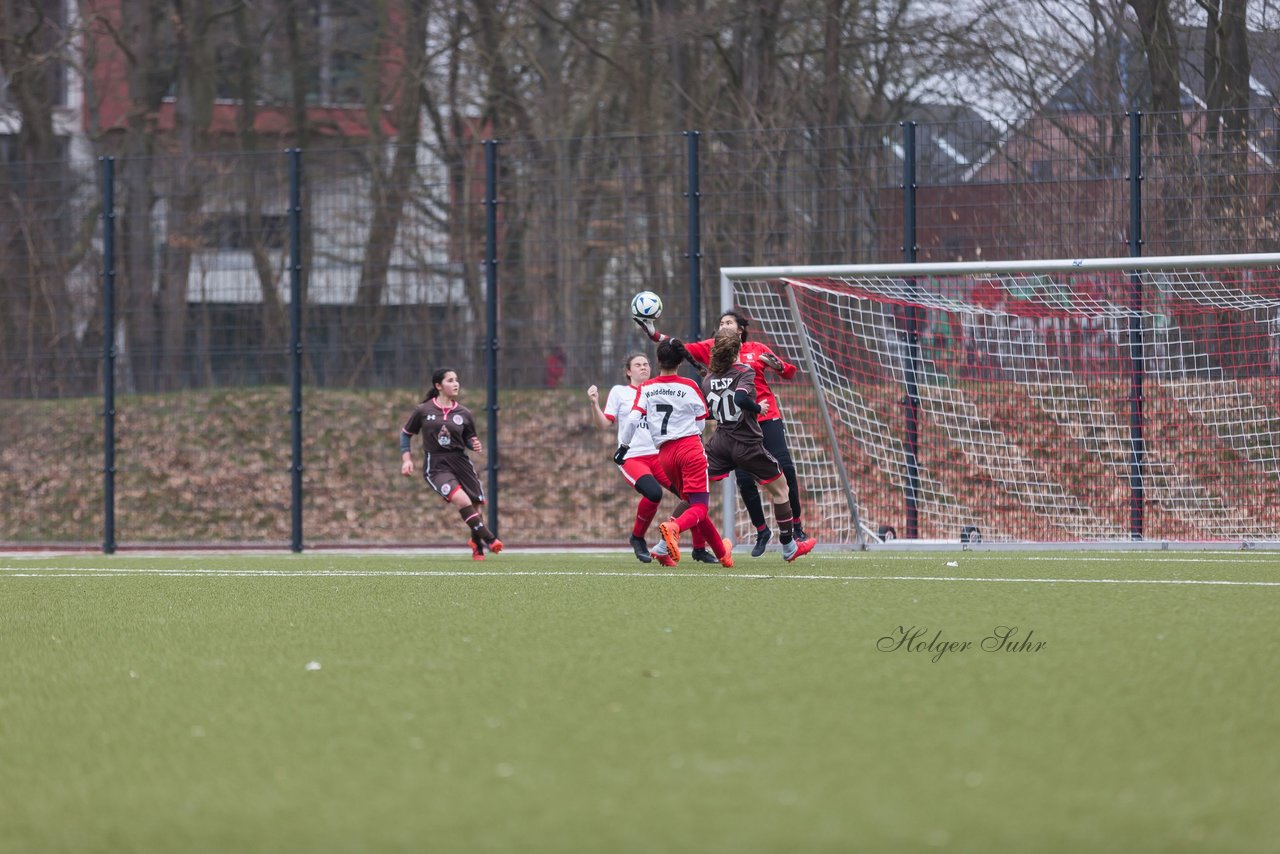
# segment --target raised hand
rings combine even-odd
[[[662,339],[651,319],[638,317],[633,316],[633,319],[642,330],[652,341],[658,342]]]

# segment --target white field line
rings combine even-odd
[[[1193,555],[1163,551],[1153,551],[1149,553],[1129,552],[1105,554],[1081,552],[1069,554],[1020,554],[989,552],[980,553],[975,551],[955,554],[937,553],[931,556],[939,560],[949,556],[951,560],[974,562],[992,559],[1038,562],[1163,563],[1255,564],[1275,566],[1280,571],[1280,553],[1268,552],[1254,553],[1232,550],[1214,552],[1208,551]],[[851,556],[851,560],[902,561],[922,562],[927,552],[891,553],[878,551],[864,556]],[[829,559],[835,555],[809,554],[818,560]]]
[[[0,566],[0,578],[115,578],[127,576],[320,578],[341,577],[375,578],[380,577],[463,578],[579,577],[689,579],[802,581],[813,582],[902,582],[1137,585],[1280,587],[1280,581],[1266,581],[1211,579],[1149,579],[986,577],[900,575],[869,576],[865,575],[787,574],[783,575],[671,571],[667,572],[505,571],[393,570],[319,570],[187,569],[87,567],[79,569]]]

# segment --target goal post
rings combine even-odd
[[[978,262],[721,268],[721,303],[751,317],[753,334],[802,370],[791,382],[774,381],[801,489],[805,526],[824,542],[850,545],[879,541],[1051,543],[1167,543],[1280,544],[1280,254]],[[753,535],[744,513],[726,487],[727,526],[743,541]]]

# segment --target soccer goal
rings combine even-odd
[[[1008,262],[746,268],[721,269],[722,304],[749,314],[760,338],[802,369],[793,382],[775,382],[800,480],[806,525],[826,542],[861,544],[893,539],[926,542],[1092,543],[1098,542],[1280,544],[1280,254],[1259,254]],[[744,510],[730,511],[739,540],[751,537]]]

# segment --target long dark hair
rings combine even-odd
[[[442,368],[435,371],[432,376],[432,383],[431,388],[422,402],[424,403],[437,397],[439,393],[438,384],[443,382],[446,375],[451,372],[457,373],[455,369],[451,368]]]
[[[669,370],[678,368],[688,355],[683,342],[676,338],[669,338],[658,344],[656,353],[659,369]]]
[[[727,330],[720,330],[715,335],[711,351],[709,368],[712,374],[724,374],[737,360],[741,347],[741,339],[737,333]]]

